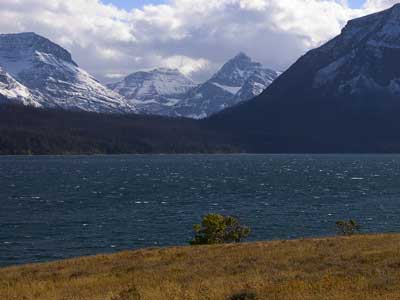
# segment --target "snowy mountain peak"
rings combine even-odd
[[[230,60],[231,61],[244,61],[251,62],[252,60],[247,54],[243,52],[239,52],[235,57]]]
[[[263,69],[262,65],[260,63],[252,61],[251,58],[242,52],[241,52],[222,66],[222,67],[211,79],[211,81],[224,86],[238,87],[242,86],[249,77],[256,71]]]
[[[250,57],[241,52],[222,66],[222,68],[209,80],[189,92],[185,100],[178,104],[176,111],[177,115],[195,118],[203,118],[227,108],[235,105],[240,102],[248,100],[260,94],[265,89],[279,76],[278,72],[265,68],[260,63],[252,61]]]
[[[393,7],[383,11],[358,18],[349,21],[342,31],[341,35],[340,35],[326,44],[325,47],[314,50],[312,51],[329,51],[335,47],[336,52],[343,50],[343,49],[354,48],[361,46],[377,47],[396,48],[400,47],[400,4],[393,5]]]
[[[190,79],[184,75],[177,69],[158,68],[150,71],[140,71],[130,74],[121,81],[113,84],[108,85],[109,88],[123,96],[130,103],[137,106],[141,112],[151,114],[158,114],[165,115],[175,105],[182,100],[182,96],[197,85]]]
[[[0,65],[7,74],[21,86],[17,89],[24,92],[28,91],[30,96],[29,99],[34,99],[41,107],[51,107],[67,109],[101,112],[128,112],[135,111],[135,108],[127,103],[121,96],[107,89],[85,71],[80,68],[72,59],[71,54],[66,50],[58,45],[43,37],[34,33],[22,33],[18,34],[0,34]],[[10,85],[1,87],[2,94],[9,93],[9,99],[13,99],[10,94]]]
[[[308,64],[315,72],[313,83],[313,88],[325,95],[340,97],[365,98],[372,95],[381,95],[381,99],[400,96],[400,69],[398,64],[400,56],[400,5],[398,4],[391,8],[383,11],[349,21],[340,35],[319,48],[313,50],[298,61]]]
[[[5,34],[0,34],[0,53],[11,55],[13,59],[18,59],[28,55],[31,55],[36,52],[52,55],[57,58],[63,60],[72,64],[76,66],[77,64],[73,61],[70,53],[66,50],[48,39],[37,34],[32,32],[25,32],[27,33]]]
[[[110,84],[109,87],[129,99],[150,98],[160,96],[171,96],[181,94],[186,92],[191,88],[195,86],[195,83],[190,79],[184,75],[177,69],[158,68],[147,72],[145,71],[140,71],[130,74],[120,82],[114,84]]]
[[[247,100],[261,93],[274,79],[278,77],[279,73],[265,68],[259,63],[254,62],[245,54],[241,52],[229,61],[210,79],[199,85],[195,83],[176,69],[160,68],[149,71],[142,71],[136,72],[128,76],[121,81],[113,84],[108,85],[111,89],[123,96],[143,113],[173,116],[180,116],[192,118],[203,118],[211,114],[233,105],[239,102]]]

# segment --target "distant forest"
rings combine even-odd
[[[0,154],[4,155],[25,154],[110,154],[125,153],[129,154],[156,153],[220,153],[241,152],[240,148],[234,146],[228,134],[207,129],[202,122],[188,119],[168,118],[153,116],[103,114],[32,108],[31,107],[1,104],[0,109]]]

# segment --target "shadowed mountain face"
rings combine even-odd
[[[340,35],[319,48],[312,50],[302,57],[275,81],[258,98],[220,113],[207,122],[213,126],[238,131],[241,141],[255,151],[288,152],[340,152],[400,151],[400,62],[400,3],[388,10],[350,21]]]

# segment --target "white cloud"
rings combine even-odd
[[[376,11],[384,9],[390,7],[395,4],[400,2],[397,0],[367,0],[365,4],[364,3],[364,8],[371,11]]]
[[[177,55],[175,56],[171,56],[167,58],[163,61],[162,57],[159,58],[160,62],[161,65],[162,63],[165,67],[172,68],[176,68],[180,70],[183,74],[190,76],[191,73],[198,72],[206,68],[210,65],[209,64],[208,60],[200,58],[201,59],[193,59],[189,57]]]
[[[156,67],[168,67],[177,68],[199,80],[207,76],[226,60],[240,51],[246,52],[255,59],[273,68],[284,69],[308,49],[319,45],[337,34],[349,19],[388,7],[400,1],[382,0],[368,0],[363,9],[356,10],[350,9],[345,0],[170,0],[166,5],[150,5],[129,12],[110,5],[106,5],[97,0],[0,0],[0,24],[1,32],[7,33],[11,32],[34,31],[49,38],[67,48],[79,64],[101,80],[109,80],[140,69],[148,69]]]

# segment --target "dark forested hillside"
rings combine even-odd
[[[226,135],[213,131],[203,129],[200,122],[184,119],[170,119],[161,117],[132,115],[118,115],[38,109],[28,107],[2,104],[0,108],[0,154],[68,154],[103,153],[107,154],[118,153],[213,153],[239,151],[238,147],[232,147]]]

